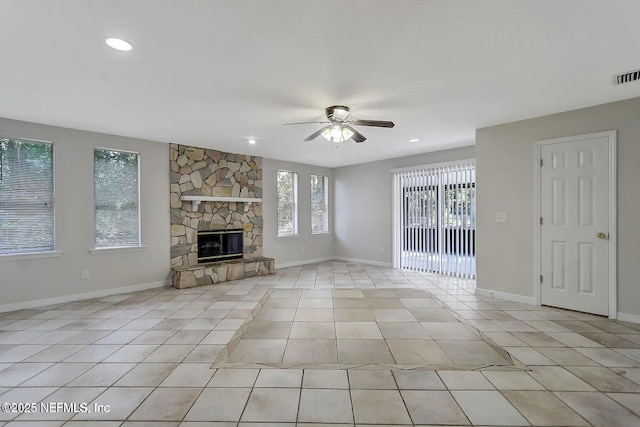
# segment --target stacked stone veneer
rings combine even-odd
[[[181,201],[181,196],[206,196],[262,198],[262,157],[226,153],[215,150],[174,144],[170,144],[171,263],[174,279],[174,287],[182,279],[193,276],[196,280],[193,286],[237,279],[242,265],[242,270],[250,269],[243,277],[264,273],[265,269],[273,273],[273,261],[263,257],[263,226],[262,203],[251,203],[245,211],[245,202],[201,202],[196,212],[192,212],[192,202]],[[243,260],[235,261],[241,266],[229,268],[229,263],[197,264],[197,230],[210,230],[237,229],[243,228]],[[229,275],[230,270],[238,273]],[[213,268],[214,272],[204,270]]]
[[[261,257],[257,258],[202,264],[196,266],[176,267],[172,269],[173,281],[174,287],[181,289],[241,279],[258,275],[262,275],[273,274],[275,270],[274,259]]]

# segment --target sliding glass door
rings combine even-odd
[[[407,170],[395,172],[394,183],[396,197],[395,220],[394,266],[406,269],[432,272],[470,278],[475,278],[475,164],[471,162],[455,164],[425,169]]]

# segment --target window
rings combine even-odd
[[[47,252],[54,251],[54,219],[53,144],[46,142],[5,138],[0,138],[0,254]]]
[[[140,246],[139,182],[139,154],[136,153],[106,149],[96,149],[94,153],[95,197],[95,248],[106,248]]]
[[[475,183],[462,183],[445,186],[443,219],[445,227],[454,229],[459,228],[469,227],[476,222],[474,200],[475,202]]]
[[[297,216],[297,173],[291,171],[277,170],[277,196],[278,206],[277,210],[278,230],[278,236],[288,236],[297,235],[298,231]]]
[[[328,177],[321,175],[311,175],[311,230],[312,234],[320,234],[329,232],[328,225]]]

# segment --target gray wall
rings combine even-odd
[[[334,253],[337,257],[372,261],[387,265],[391,265],[392,255],[392,179],[391,169],[475,158],[474,146],[460,148],[355,165],[335,169],[335,224]]]
[[[640,287],[638,283],[640,272],[640,222],[637,217],[640,210],[640,166],[640,97],[628,100],[522,121],[476,130],[477,181],[477,283],[479,288],[527,296],[534,296],[533,272],[534,266],[534,185],[535,141],[609,130],[618,130],[618,311],[640,316]],[[508,223],[495,223],[495,212],[508,212]]]
[[[263,248],[264,256],[274,258],[277,267],[302,264],[307,260],[327,259],[333,257],[333,241],[335,236],[334,223],[334,170],[329,168],[263,158],[263,218],[264,222],[263,231]],[[298,228],[299,236],[277,238],[277,208],[276,175],[278,169],[294,171],[298,173]],[[325,175],[329,177],[329,234],[321,235],[311,235],[310,192],[310,174]]]
[[[55,220],[56,250],[62,251],[61,257],[41,259],[0,259],[0,306],[27,301],[59,297],[82,293],[106,291],[126,286],[162,283],[169,278],[169,153],[168,144],[15,121],[0,118],[0,135],[5,137],[24,138],[52,141],[54,145],[55,197]],[[93,255],[88,252],[94,247],[94,204],[93,151],[95,147],[100,147],[140,152],[140,165],[142,244],[147,247],[137,252],[116,252]],[[90,270],[89,280],[81,280],[81,270]]]

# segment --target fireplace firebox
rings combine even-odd
[[[229,230],[199,231],[197,235],[198,263],[203,263],[243,258],[243,229],[231,229]]]

